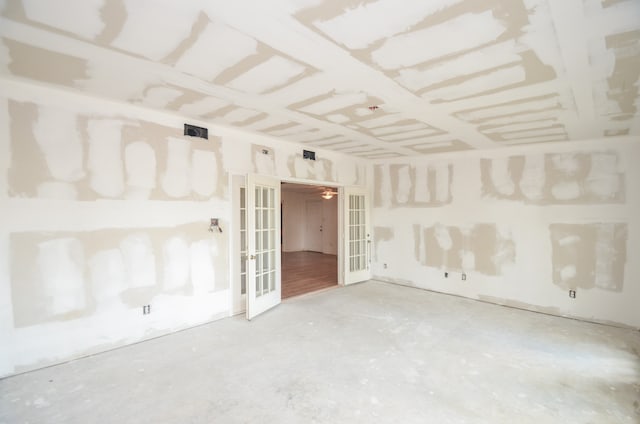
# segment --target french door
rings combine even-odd
[[[247,274],[247,319],[250,319],[277,305],[281,302],[281,284],[280,263],[281,259],[280,240],[280,181],[269,177],[254,175],[249,175],[247,179],[247,236],[248,241]]]
[[[344,190],[344,217],[343,221],[344,225],[344,262],[343,266],[344,272],[344,284],[350,284],[367,280],[371,278],[371,247],[370,224],[368,197],[366,189],[347,187]]]

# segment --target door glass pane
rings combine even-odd
[[[275,290],[276,281],[275,278],[276,263],[275,265],[276,251],[276,210],[275,197],[276,192],[274,188],[270,187],[257,187],[255,192],[256,198],[255,220],[256,260],[256,284],[257,290],[261,295],[265,295]]]
[[[271,270],[275,269],[275,251],[273,250],[272,249],[269,253],[269,261],[272,266]]]
[[[263,282],[263,293],[265,293],[265,294],[270,292],[269,277],[269,272],[262,274],[263,279],[262,284]]]
[[[358,271],[366,269],[367,265],[366,247],[367,245],[366,234],[365,209],[365,200],[363,195],[350,195],[348,203],[349,205],[349,211],[348,215],[349,219],[348,225],[349,229],[349,261],[350,271]]]
[[[261,278],[262,274],[260,271],[262,268],[262,264],[260,255],[256,255],[256,295],[258,295],[262,294],[262,286],[260,276]]]
[[[261,242],[260,231],[256,230],[255,235],[255,244],[256,252],[260,251],[262,247],[261,244]]]
[[[240,187],[240,257],[240,271],[241,291],[241,295],[246,295],[246,280],[247,276],[246,271],[247,249],[247,234],[246,227],[247,229],[246,200],[246,191],[245,187]]]
[[[262,233],[262,248],[266,250],[270,248],[269,239],[268,241],[269,230],[263,230]]]

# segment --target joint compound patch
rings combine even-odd
[[[499,229],[495,224],[482,223],[467,227],[446,226],[438,224],[430,227],[422,227],[414,224],[414,234],[415,254],[422,264],[429,267],[445,269],[452,271],[476,271],[486,275],[493,276],[502,275],[505,266],[514,264],[516,253],[515,244],[510,232]],[[425,249],[420,249],[421,244]]]
[[[618,292],[622,291],[624,279],[624,269],[627,257],[627,224],[617,223],[597,223],[593,224],[551,224],[549,228],[552,247],[552,257],[553,283],[565,289],[582,288],[586,289],[597,288]]]
[[[453,164],[439,164],[423,166],[401,165],[374,165],[374,207],[434,207],[452,203],[451,187],[453,175]]]
[[[204,201],[223,196],[227,177],[222,163],[221,140],[214,138],[204,141],[176,137],[177,129],[144,121],[135,121],[89,116],[80,111],[13,101],[9,101],[12,161],[8,174],[10,196],[18,197],[90,201],[101,199],[170,200],[189,200]]]
[[[51,233],[29,232],[11,234],[9,241],[12,263],[10,274],[14,325],[19,328],[54,321],[70,320],[90,316],[103,309],[136,307],[149,303],[156,295],[193,296],[228,289],[228,251],[222,247],[227,245],[227,233],[218,234],[215,238],[202,231],[204,223],[193,223],[170,228],[126,229],[110,229],[82,232],[65,232]]]
[[[620,158],[616,152],[594,152],[592,153],[559,153],[539,155],[516,156],[492,159],[481,159],[481,176],[483,197],[490,198],[521,201],[525,203],[542,205],[557,204],[604,204],[625,202],[625,175],[620,169]]]

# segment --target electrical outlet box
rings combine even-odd
[[[569,297],[572,298],[576,298],[576,290],[569,290]]]
[[[463,281],[466,280],[466,274],[464,273],[462,273],[461,278]]]
[[[211,218],[210,221],[209,231],[211,232],[215,232],[216,229],[219,233],[222,233],[223,232],[221,226],[220,228],[220,223],[218,218]]]
[[[151,313],[151,305],[143,305],[143,315],[146,315]]]
[[[444,272],[444,277],[447,278],[448,278],[449,274],[448,272]]]

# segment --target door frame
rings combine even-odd
[[[231,196],[231,212],[232,216],[231,223],[230,247],[229,264],[231,286],[230,295],[230,315],[236,315],[246,312],[246,290],[244,296],[241,292],[241,277],[240,262],[242,259],[241,255],[240,224],[240,188],[244,187],[246,192],[246,175],[242,174],[231,174],[229,180]],[[245,207],[247,206],[245,198]]]
[[[311,180],[288,177],[286,178],[280,178],[281,183],[284,182],[288,183],[305,185],[329,187],[336,188],[338,192],[338,216],[337,229],[338,233],[337,242],[337,256],[338,268],[337,273],[338,285],[344,285],[344,233],[345,230],[343,217],[344,213],[344,191],[345,185],[337,182]]]
[[[246,186],[247,174],[232,174],[229,182],[231,193],[231,230],[233,234],[230,238],[230,279],[232,287],[230,291],[230,315],[234,315],[246,312],[246,295],[239,300],[240,286],[240,244],[239,235],[240,227],[238,218],[240,213],[239,207],[240,203],[239,198],[239,186]],[[272,178],[277,179],[281,182],[306,185],[323,186],[337,188],[338,194],[337,229],[338,233],[337,238],[338,285],[345,286],[345,270],[344,266],[345,258],[345,204],[345,185],[331,181],[323,181],[311,180],[288,177],[284,178],[275,176],[269,176]],[[281,273],[281,263],[277,264]],[[362,188],[369,192],[367,186]]]

